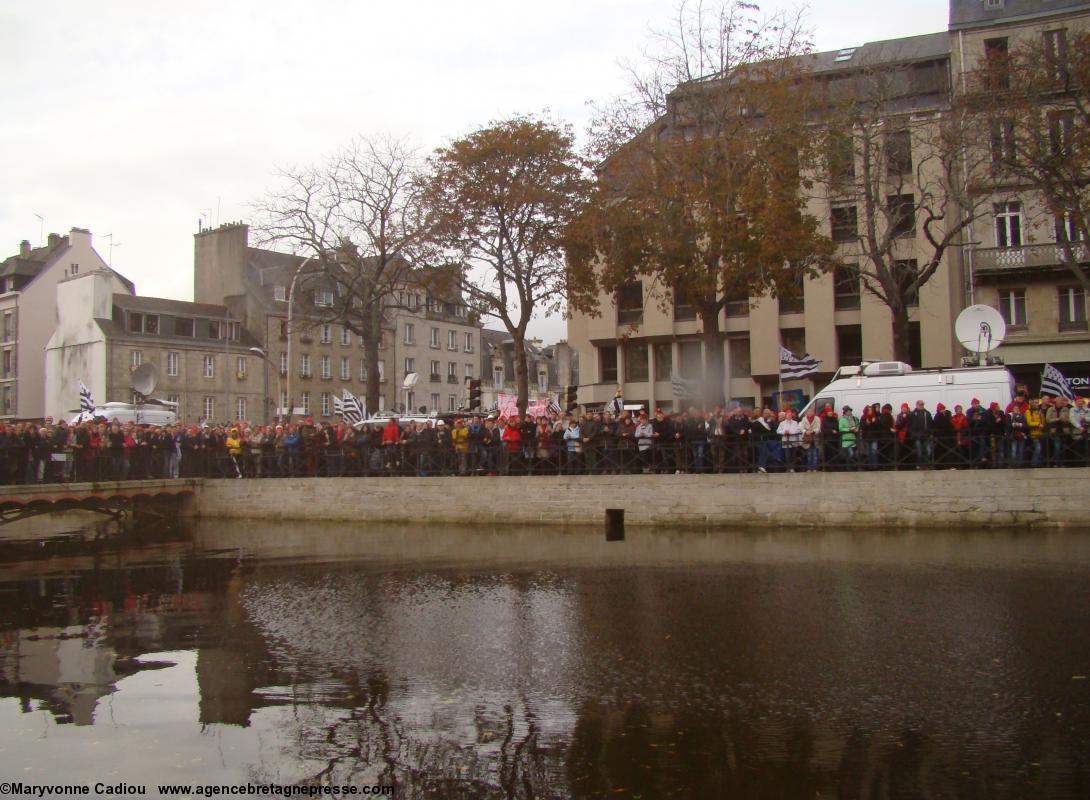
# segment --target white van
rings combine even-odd
[[[122,424],[131,423],[160,427],[174,425],[177,421],[177,416],[173,404],[145,404],[135,405],[130,403],[116,402],[111,402],[96,406],[93,418],[103,418],[109,423],[116,421]],[[75,424],[91,416],[83,413],[71,419],[70,424]]]
[[[917,370],[902,362],[872,362],[856,366],[841,367],[834,376],[833,380],[812,399],[802,413],[812,408],[819,414],[828,403],[839,414],[846,404],[858,416],[863,407],[875,403],[892,405],[895,414],[903,402],[914,408],[916,401],[923,400],[927,409],[933,412],[940,402],[951,410],[958,404],[967,409],[975,396],[986,409],[994,401],[1005,409],[1014,396],[1015,380],[1005,367],[996,366]]]

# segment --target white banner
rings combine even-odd
[[[507,393],[497,393],[497,409],[499,416],[511,418],[518,415],[517,400],[517,394]],[[545,399],[528,401],[526,414],[530,417],[547,416],[549,400]]]

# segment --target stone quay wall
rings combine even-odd
[[[833,526],[838,527],[971,527],[996,526],[1061,527],[1090,526],[1090,468],[1016,470],[710,475],[607,475],[585,476],[270,479],[260,480],[206,480],[182,512],[193,517],[405,523],[602,525],[607,509],[624,509],[628,526],[725,527]]]

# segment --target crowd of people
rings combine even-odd
[[[800,416],[789,410],[719,408],[707,412],[694,408],[671,415],[662,411],[561,413],[538,417],[496,418],[484,415],[409,422],[395,418],[358,427],[305,420],[267,425],[240,422],[224,425],[153,427],[100,420],[77,423],[0,425],[0,483],[62,482],[192,477],[239,478],[375,475],[475,475],[573,473],[671,473],[964,468],[1008,468],[1087,465],[1090,440],[1090,409],[1085,398],[1030,398],[1023,388],[1006,408],[972,399],[967,406],[926,408],[924,401],[894,409],[891,405],[811,409]]]

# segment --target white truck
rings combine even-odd
[[[990,366],[917,370],[902,362],[872,362],[854,366],[841,367],[827,386],[817,393],[803,411],[814,408],[819,415],[828,403],[839,414],[846,404],[858,416],[865,405],[890,403],[896,413],[903,402],[914,408],[916,401],[923,400],[927,409],[933,412],[940,402],[951,410],[958,404],[968,408],[972,398],[978,398],[986,409],[994,401],[1005,409],[1014,396],[1015,381],[1010,372],[1002,366]]]
[[[161,400],[154,403],[135,404],[120,402],[110,402],[97,406],[93,414],[83,412],[72,419],[69,423],[74,424],[85,419],[103,418],[110,423],[116,421],[122,424],[131,423],[160,427],[173,425],[177,422],[176,405]]]

